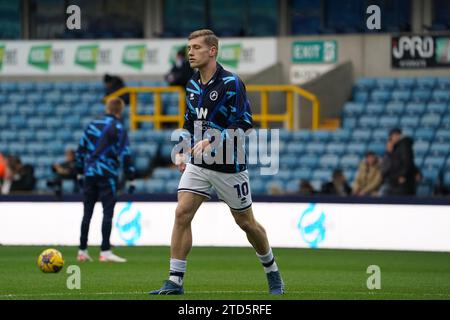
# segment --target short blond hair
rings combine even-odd
[[[125,107],[125,104],[122,98],[118,97],[113,97],[115,98],[111,98],[106,101],[106,112],[109,114],[117,115],[121,115]]]
[[[201,29],[193,32],[189,35],[188,40],[194,39],[200,37],[204,37],[204,42],[210,47],[216,47],[218,53],[219,47],[219,40],[212,30],[206,29]]]

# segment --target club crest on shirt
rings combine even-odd
[[[218,97],[218,92],[216,91],[212,91],[209,96],[211,101],[216,101]]]

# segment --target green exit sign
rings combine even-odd
[[[335,63],[337,60],[337,43],[334,39],[329,41],[297,41],[292,43],[292,62],[297,63]]]

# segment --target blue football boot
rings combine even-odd
[[[284,284],[279,271],[273,271],[266,274],[269,286],[269,293],[275,295],[280,295],[284,294]]]
[[[151,295],[180,295],[184,294],[184,291],[183,286],[181,286],[170,280],[166,280],[163,285],[161,289],[155,290],[148,293]]]

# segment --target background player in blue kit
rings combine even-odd
[[[202,154],[214,140],[204,139],[193,145],[190,163],[185,163],[180,155],[177,162],[179,169],[183,172],[178,189],[178,202],[172,234],[171,245],[170,272],[169,279],[165,281],[161,289],[150,292],[150,294],[184,294],[183,277],[186,271],[187,257],[192,246],[191,221],[203,201],[210,198],[211,188],[215,189],[220,199],[228,205],[236,222],[246,234],[265,270],[271,294],[284,294],[284,285],[264,228],[256,221],[252,211],[252,204],[249,178],[246,163],[240,163],[235,155],[232,163],[197,163],[194,158]],[[224,69],[220,64],[216,62],[219,47],[218,39],[211,30],[199,30],[192,33],[189,37],[188,48],[190,67],[198,69],[186,86],[186,97],[187,107],[184,126],[193,136],[195,126],[201,126],[202,133],[210,129],[219,130],[224,133],[231,129],[243,132],[253,127],[251,112],[244,85],[240,78]],[[226,150],[223,157],[226,158]],[[224,139],[228,136],[223,134]]]
[[[135,170],[131,163],[131,158],[127,133],[123,125],[120,121],[125,104],[121,98],[112,98],[106,102],[106,114],[103,118],[95,120],[88,125],[80,141],[76,155],[76,166],[78,173],[84,175],[83,187],[84,205],[84,213],[81,228],[80,244],[77,261],[92,261],[87,250],[88,235],[90,223],[96,202],[100,199],[103,206],[102,239],[101,250],[99,260],[104,262],[108,261],[115,262],[126,262],[126,260],[112,253],[110,239],[114,209],[116,202],[119,168],[122,163],[126,180],[133,181],[135,174]]]

